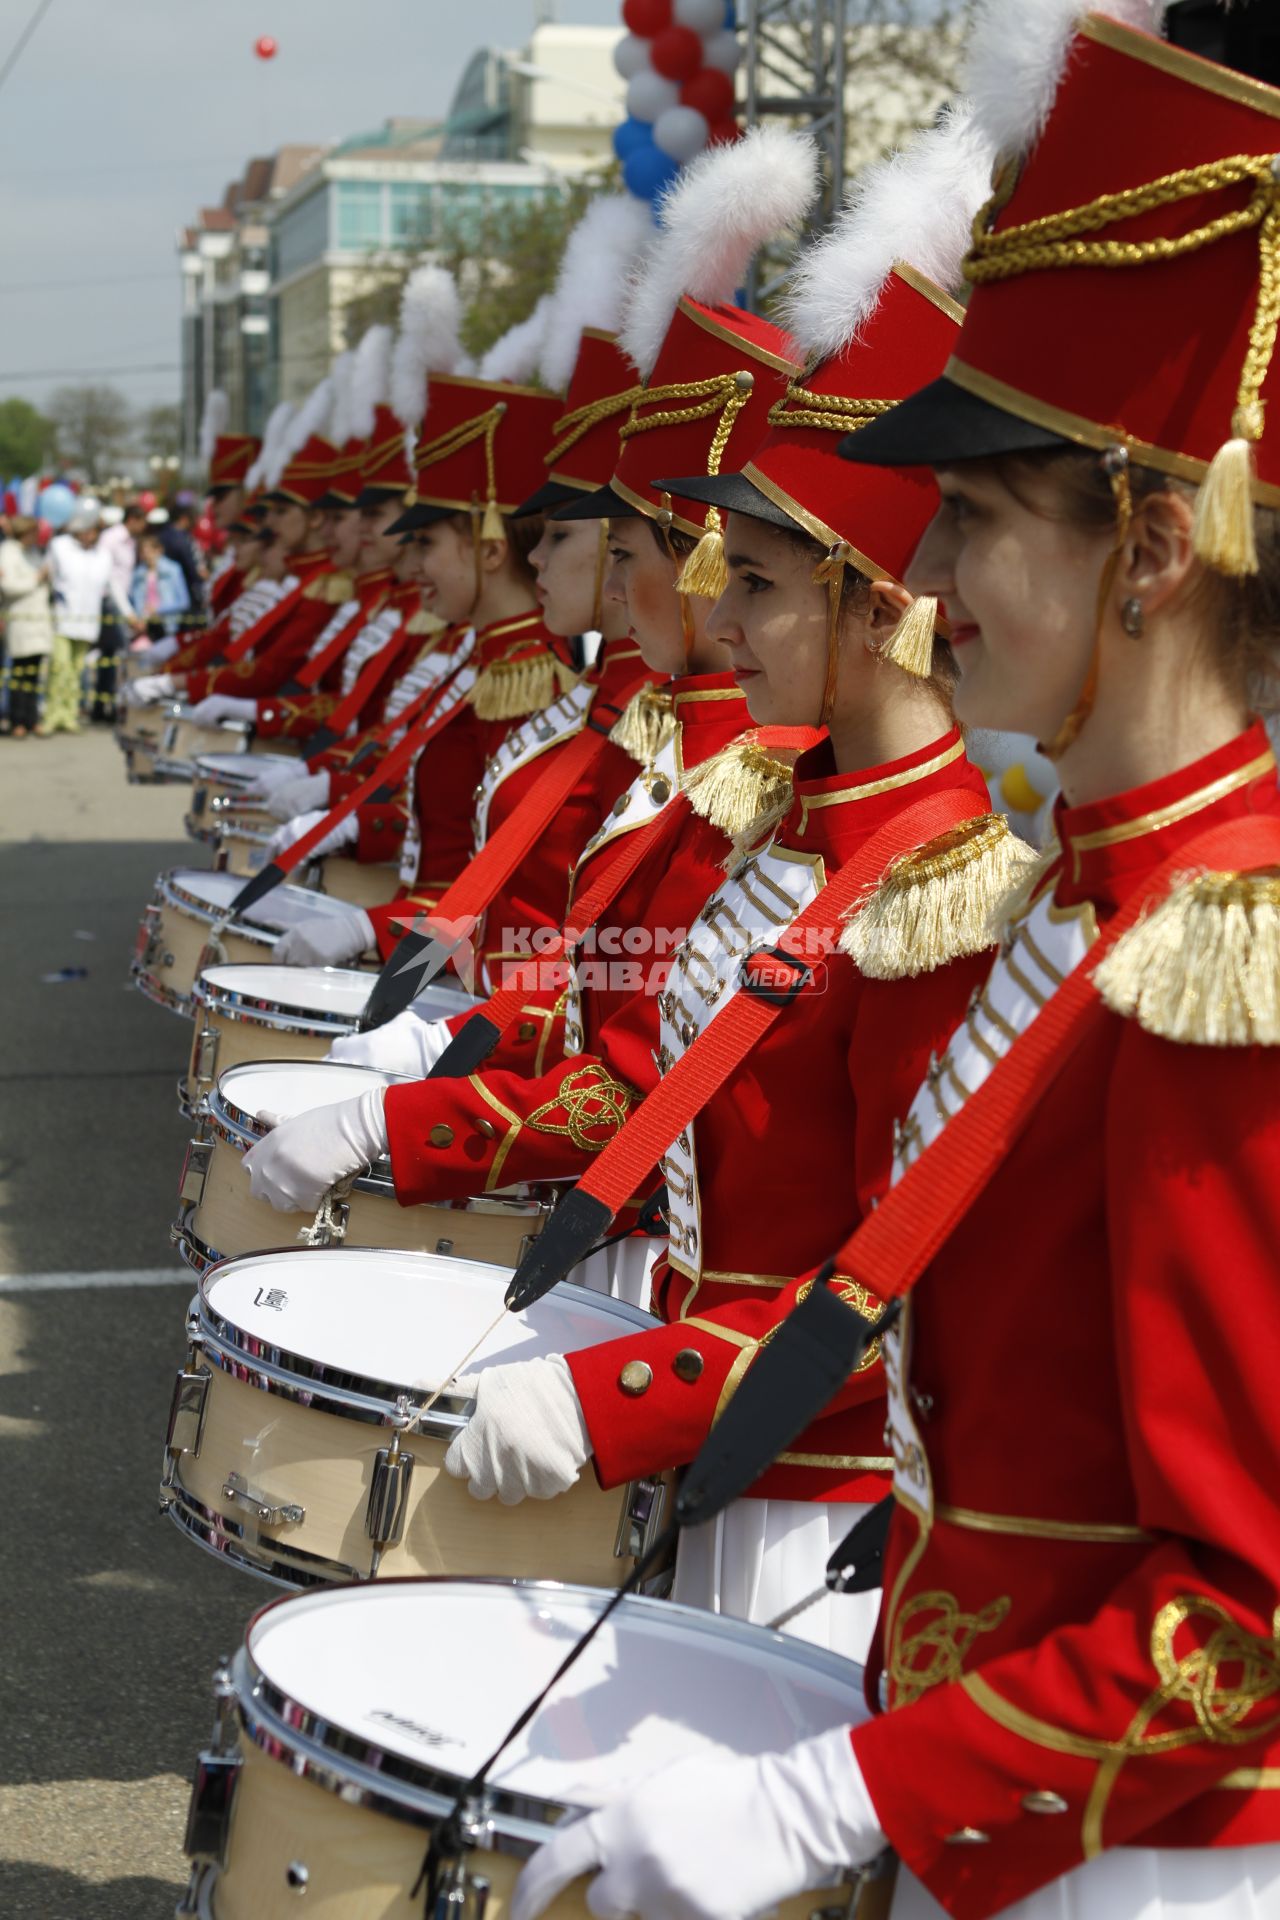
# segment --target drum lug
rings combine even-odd
[[[157,957],[161,924],[161,911],[155,903],[149,903],[143,913],[136,944],[133,965],[134,973],[147,971]]]
[[[202,1439],[211,1369],[196,1364],[196,1357],[193,1351],[186,1366],[177,1372],[172,1396],[166,1443],[167,1455],[174,1457],[185,1454],[198,1458]]]
[[[202,1200],[206,1180],[213,1153],[213,1141],[198,1136],[189,1142],[179,1186],[179,1198],[181,1202],[198,1207]]]
[[[659,1534],[666,1501],[666,1483],[660,1479],[641,1479],[628,1483],[615,1543],[614,1558],[640,1558],[647,1552]]]
[[[470,1872],[465,1858],[455,1862],[445,1870],[438,1885],[431,1920],[484,1920],[491,1888],[488,1879]]]
[[[215,845],[213,864],[213,871],[221,872],[226,870],[228,865],[229,849],[225,841],[219,840]]]
[[[198,1034],[195,1056],[195,1074],[196,1086],[192,1099],[198,1098],[206,1084],[211,1084],[216,1077],[216,1065],[220,1036],[218,1029],[213,1027],[203,1027]]]
[[[376,1574],[384,1549],[399,1545],[402,1539],[415,1460],[415,1456],[403,1449],[401,1432],[397,1429],[387,1447],[378,1449],[374,1458],[372,1481],[365,1517],[366,1532],[376,1548],[370,1577]],[[401,1418],[408,1424],[407,1403],[402,1396],[398,1404],[405,1411]]]
[[[224,1660],[214,1672],[215,1720],[211,1744],[198,1755],[192,1786],[184,1844],[186,1855],[195,1861],[224,1866],[235,1788],[241,1761],[236,1745],[233,1705],[236,1693],[229,1669]]]
[[[198,819],[205,813],[209,798],[209,788],[205,786],[199,786],[193,795],[192,808],[193,815]]]
[[[305,1518],[305,1508],[296,1502],[274,1502],[268,1497],[251,1488],[241,1474],[231,1471],[227,1475],[222,1488],[222,1497],[250,1511],[262,1526],[300,1525]]]

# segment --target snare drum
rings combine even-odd
[[[218,1720],[214,1744],[198,1761],[185,1843],[194,1864],[187,1910],[219,1920],[291,1920],[304,1894],[309,1920],[422,1920],[423,1893],[412,1894],[433,1828],[607,1603],[607,1594],[579,1587],[447,1578],[338,1589],[280,1599],[258,1613],[231,1668],[214,1675]],[[559,1820],[617,1798],[636,1782],[685,1758],[751,1757],[865,1718],[860,1667],[787,1636],[650,1598],[627,1598],[490,1772],[481,1808],[464,1809],[465,1852],[453,1863],[439,1908],[468,1920],[504,1920],[521,1866]],[[852,1915],[866,1878],[852,1875],[844,1887],[787,1901],[777,1911],[786,1920]],[[576,1882],[547,1909],[552,1920],[585,1920],[584,1882]]]
[[[288,766],[295,774],[301,771],[295,758],[278,754],[246,756],[242,753],[212,753],[198,756],[194,768],[191,806],[184,820],[188,836],[212,844],[218,837],[218,824],[212,816],[228,811],[250,813],[260,825],[275,824],[265,809],[247,807],[243,800],[244,791],[254,784],[265,765]]]
[[[179,1087],[179,1103],[189,1116],[221,1072],[231,1066],[258,1060],[321,1060],[336,1038],[355,1031],[372,986],[371,973],[348,969],[279,967],[269,964],[213,966],[201,972],[190,1000],[196,1023],[187,1078]],[[431,984],[419,996],[432,1017],[448,1018],[480,1004],[460,988]]]
[[[200,971],[209,964],[267,961],[280,933],[304,918],[328,912],[343,914],[342,904],[297,887],[282,884],[249,909],[245,919],[225,920],[232,903],[245,883],[243,876],[192,869],[176,869],[158,876],[155,893],[141,920],[131,970],[140,990],[158,1004],[185,1015],[191,1013],[191,994]]]
[[[371,1087],[391,1085],[395,1077],[346,1063],[265,1061],[233,1067],[222,1073],[199,1111],[196,1135],[189,1146],[179,1190],[180,1212],[172,1236],[184,1260],[199,1274],[216,1260],[238,1258],[261,1249],[338,1245],[432,1252],[514,1269],[543,1225],[551,1204],[529,1187],[510,1188],[468,1200],[402,1207],[397,1201],[387,1161],[357,1179],[346,1196],[324,1202],[316,1215],[280,1211],[253,1196],[241,1157],[268,1130],[260,1115],[290,1116],[355,1097]]]
[[[560,1284],[526,1313],[501,1315],[509,1270],[420,1254],[342,1248],[324,1253],[276,1253],[226,1263],[206,1273],[188,1317],[189,1356],[175,1383],[161,1489],[161,1507],[194,1540],[248,1570],[299,1588],[382,1576],[447,1572],[557,1578],[615,1587],[622,1575],[619,1560],[646,1549],[659,1532],[666,1488],[657,1480],[605,1494],[589,1472],[552,1505],[480,1503],[443,1469],[444,1453],[471,1411],[466,1397],[451,1389],[424,1414],[415,1411],[474,1347],[465,1371],[592,1346],[658,1325],[647,1314],[571,1284]]]
[[[387,863],[364,863],[337,853],[304,862],[294,872],[295,883],[365,909],[392,901],[400,885],[398,867]],[[269,841],[280,824],[262,810],[233,805],[224,812],[216,827],[215,867],[247,878],[260,871],[270,860]]]

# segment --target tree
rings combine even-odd
[[[52,448],[54,433],[52,422],[26,401],[18,397],[0,401],[0,480],[29,476],[40,470]]]
[[[170,458],[180,455],[182,450],[182,411],[178,404],[162,404],[148,407],[141,417],[137,431],[138,447],[144,457],[155,456]]]
[[[59,387],[52,396],[48,407],[55,430],[59,459],[66,465],[83,470],[92,482],[105,478],[112,467],[119,464],[127,452],[132,426],[132,413],[126,398],[117,388],[103,383]]]

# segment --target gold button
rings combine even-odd
[[[619,1386],[624,1393],[631,1397],[640,1397],[647,1391],[652,1382],[652,1370],[647,1363],[632,1360],[626,1363],[621,1370],[619,1377]]]
[[[520,1023],[517,1029],[517,1041],[526,1042],[533,1040],[537,1034],[537,1028],[535,1022],[525,1021]]]
[[[431,1128],[429,1136],[430,1144],[434,1147],[442,1149],[453,1144],[455,1136],[453,1128],[446,1124],[438,1123]]]
[[[987,1833],[975,1828],[966,1826],[944,1837],[947,1844],[968,1846],[973,1845],[984,1845],[989,1843],[990,1837]]]
[[[1035,1790],[1024,1795],[1021,1802],[1023,1809],[1031,1813],[1042,1815],[1058,1815],[1068,1811],[1068,1803],[1060,1794],[1051,1790]]]
[[[629,806],[629,795],[625,793],[617,798],[613,804],[612,811],[615,816],[619,816],[627,810]]]
[[[687,1383],[692,1383],[700,1377],[704,1367],[703,1357],[697,1349],[687,1348],[679,1351],[672,1362],[673,1370],[678,1378]]]
[[[485,1118],[477,1118],[474,1123],[477,1131],[487,1138],[492,1139],[496,1137],[496,1127]]]

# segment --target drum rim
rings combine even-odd
[[[395,1249],[335,1246],[315,1249],[281,1249],[210,1261],[198,1275],[198,1289],[188,1311],[188,1333],[199,1338],[202,1353],[222,1370],[264,1392],[344,1418],[391,1429],[401,1397],[412,1406],[417,1398],[429,1398],[432,1389],[369,1377],[316,1356],[302,1355],[245,1329],[209,1298],[208,1285],[225,1269],[253,1262],[341,1257],[353,1260],[382,1255],[394,1260],[440,1260],[446,1256]],[[468,1419],[471,1397],[447,1391],[435,1402],[423,1423],[413,1420],[401,1428],[403,1438],[450,1440]],[[617,1322],[616,1333],[604,1333],[603,1340],[653,1330],[662,1323],[639,1307],[601,1295],[588,1302],[609,1301],[600,1317]],[[477,1285],[480,1271],[500,1272],[504,1281],[510,1280],[506,1270],[458,1259],[458,1279]],[[561,1280],[545,1296],[581,1305],[576,1295],[590,1291]]]
[[[251,1649],[251,1640],[261,1621],[279,1607],[320,1603],[315,1591],[286,1595],[267,1602],[251,1617],[231,1668],[236,1710],[246,1737],[270,1758],[286,1758],[293,1773],[353,1803],[414,1824],[427,1824],[451,1810],[465,1777],[418,1761],[351,1732],[317,1710],[303,1705],[270,1679]],[[616,1619],[632,1614],[678,1625],[721,1644],[735,1642],[780,1656],[797,1667],[849,1683],[851,1706],[861,1698],[862,1669],[842,1656],[771,1629],[665,1599],[630,1594],[620,1603]],[[483,1815],[468,1838],[476,1850],[512,1853],[524,1858],[545,1837],[546,1827],[590,1809],[581,1803],[553,1800],[489,1783],[484,1790]],[[326,1589],[327,1604],[357,1594],[393,1594],[403,1588],[433,1589],[441,1586],[513,1590],[537,1596],[559,1595],[596,1604],[599,1612],[614,1598],[611,1590],[573,1583],[495,1575],[461,1576],[444,1574],[387,1578]]]
[[[273,1013],[280,1016],[279,1023],[284,1030],[306,1032],[322,1037],[332,1031],[343,1034],[353,1031],[360,1014],[336,1014],[327,1019],[322,1010],[281,1000],[257,997],[211,982],[206,986],[207,977],[223,968],[273,964],[269,962],[220,962],[203,969],[197,977],[191,996],[192,1010],[207,1008],[214,1010],[232,1020],[253,1020],[256,1013]],[[365,970],[334,967],[280,969],[290,975],[323,974],[366,982],[365,1005],[377,975]],[[259,1024],[270,1026],[277,1023],[265,1018]],[[484,1004],[472,996],[471,1007]],[[449,994],[455,991],[447,986],[438,990]],[[470,1009],[459,1007],[452,1011],[459,1014]],[[298,1025],[308,1021],[321,1023],[313,1026]],[[430,992],[438,984],[433,982],[426,991]]]
[[[273,947],[281,936],[281,930],[273,930],[239,919],[229,920],[226,912],[186,891],[178,882],[176,876],[181,873],[212,874],[215,869],[193,869],[178,867],[164,871],[157,879],[155,904],[188,910],[192,916],[211,925],[227,920],[227,931],[233,931],[254,943]],[[241,887],[248,884],[247,876],[228,876],[234,880],[238,879]]]

